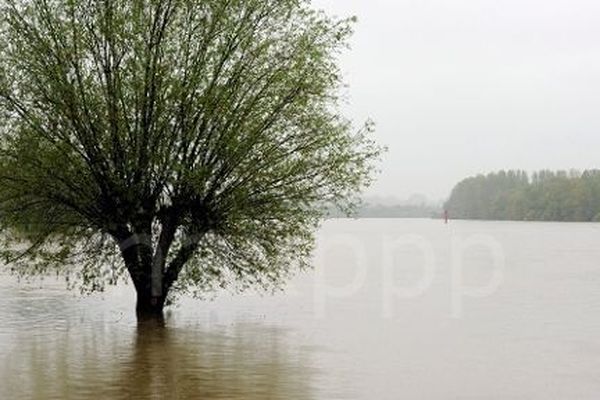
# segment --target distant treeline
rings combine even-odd
[[[545,221],[600,221],[600,170],[574,171],[539,171],[530,176],[524,171],[503,171],[469,178],[462,181],[455,186],[445,207],[449,212],[451,218],[468,219],[518,220]]]

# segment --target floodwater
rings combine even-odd
[[[315,257],[316,270],[300,274],[284,291],[273,296],[221,294],[213,303],[186,299],[167,313],[165,327],[139,325],[135,321],[132,286],[117,287],[101,295],[81,298],[59,282],[17,283],[12,277],[0,277],[0,399],[316,399],[600,399],[600,224],[580,224],[453,221],[448,225],[432,220],[331,220],[320,229]]]

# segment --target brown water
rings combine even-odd
[[[273,297],[220,295],[214,303],[185,300],[168,314],[165,327],[138,327],[133,312],[133,288],[119,287],[101,296],[82,298],[63,289],[63,283],[22,284],[9,277],[0,278],[0,399],[178,399],[600,399],[600,224],[453,222],[447,226],[436,220],[338,220],[326,222],[319,235],[315,271],[300,275],[284,292]]]

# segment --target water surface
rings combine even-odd
[[[600,392],[600,224],[571,224],[492,222],[453,222],[447,226],[434,220],[335,220],[325,223],[319,234],[315,271],[300,274],[283,292],[271,297],[249,294],[242,296],[220,295],[213,303],[186,299],[168,313],[165,327],[139,327],[134,316],[132,286],[117,287],[100,296],[80,298],[77,293],[65,291],[63,283],[48,281],[37,284],[18,283],[11,277],[0,278],[0,399],[127,399],[131,398],[250,399],[598,399]]]

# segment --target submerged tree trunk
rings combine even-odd
[[[152,246],[148,239],[150,235],[144,235],[124,233],[119,235],[119,244],[121,248],[122,256],[135,288],[137,296],[136,307],[137,316],[139,321],[162,319],[166,296],[168,289],[163,287],[162,283],[163,277],[162,264],[156,262],[153,257]]]
[[[138,265],[132,269],[130,269],[130,273],[136,292],[137,297],[136,304],[136,311],[138,320],[145,319],[149,319],[162,318],[166,297],[167,290],[161,290],[158,294],[153,286],[153,280],[149,270],[150,270],[149,264],[146,269]]]
[[[137,292],[137,296],[136,311],[138,319],[155,319],[157,318],[162,319],[165,302],[165,296],[152,296],[151,290],[147,290],[136,288]]]
[[[167,256],[176,231],[176,225],[171,221],[164,226],[157,244],[153,246],[150,234],[131,234],[125,228],[123,232],[115,232],[114,236],[119,244],[124,262],[136,289],[137,299],[136,309],[138,320],[162,318],[166,299],[168,293],[186,262],[191,258],[198,247],[202,232],[197,232],[193,235],[186,238],[167,267],[166,262]],[[143,232],[144,228],[138,230]]]

